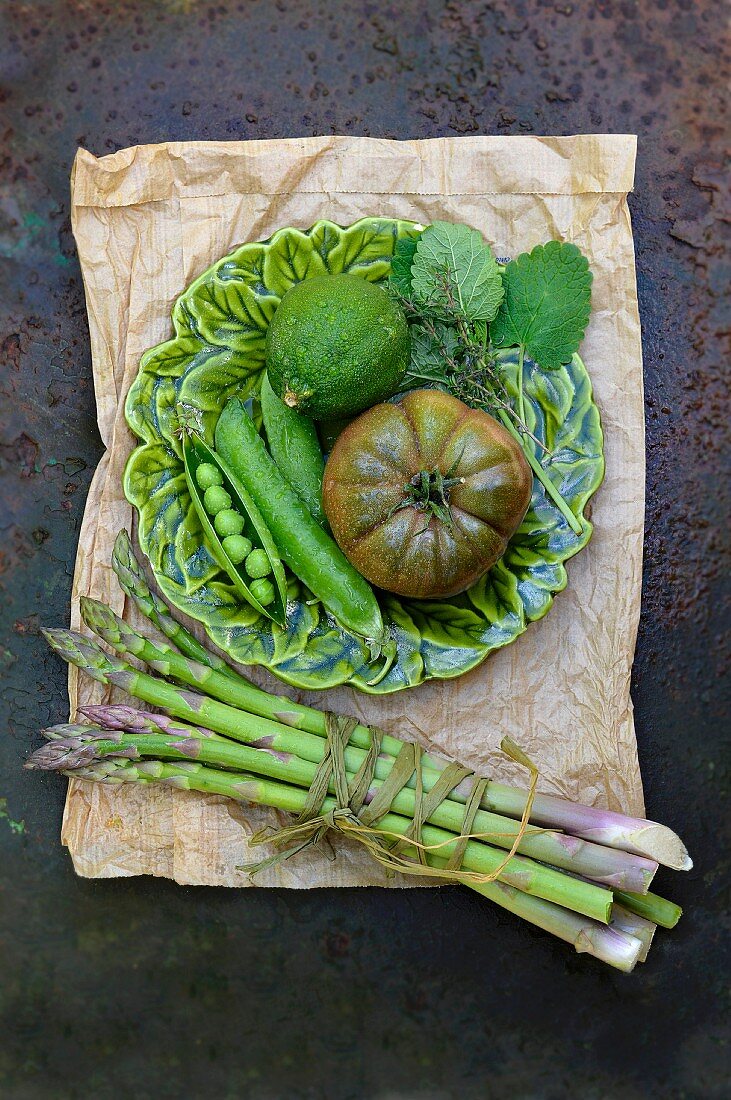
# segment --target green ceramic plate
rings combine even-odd
[[[381,593],[383,616],[397,642],[398,658],[386,676],[374,684],[378,672],[360,641],[342,630],[294,577],[288,581],[288,628],[281,629],[244,603],[207,549],[186,486],[176,425],[175,404],[183,402],[200,407],[209,443],[219,414],[230,395],[257,398],[264,366],[265,332],[281,297],[296,281],[324,273],[349,272],[377,282],[388,275],[395,240],[419,229],[411,222],[370,218],[344,228],[323,220],[306,232],[285,227],[267,241],[246,244],[211,267],[180,296],[173,309],[174,338],[146,352],[128,396],[126,412],[129,425],[142,442],[128,461],[124,490],[139,514],[138,537],[165,597],[178,609],[202,623],[212,640],[236,662],[264,665],[288,683],[307,688],[327,688],[347,682],[365,691],[390,692],[417,685],[427,679],[456,677],[481,662],[489,653],[514,641],[530,623],[544,616],[567,581],[565,562],[589,541],[591,524],[577,537],[536,480],[530,509],[502,560],[467,592],[448,601],[407,600]],[[586,369],[577,355],[568,366],[548,373],[526,362],[525,387],[531,427],[551,453],[543,462],[578,517],[601,482],[604,470],[600,419]],[[510,352],[503,356],[506,384],[513,392],[518,358]]]

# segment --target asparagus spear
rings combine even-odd
[[[185,737],[200,737],[226,740],[222,736],[204,727],[176,721],[168,715],[144,711],[124,704],[108,704],[82,706],[79,711],[101,728],[131,733],[167,733]],[[60,724],[56,729],[60,732],[64,727]]]
[[[311,734],[247,714],[219,701],[187,691],[125,665],[121,670],[118,658],[108,669],[105,651],[88,639],[69,631],[45,631],[48,641],[63,658],[86,671],[92,668],[97,678],[104,677],[130,694],[184,721],[201,722],[217,733],[259,748],[269,748],[274,755],[308,760],[315,766],[322,760],[325,742]],[[602,849],[597,846],[587,847],[583,841],[553,833],[534,835],[523,839],[535,856],[611,886],[632,880],[642,892],[648,887],[656,866],[637,857]],[[507,848],[511,847],[517,831],[515,821],[487,814],[476,822],[473,832],[507,833]],[[440,821],[459,834],[463,815],[461,805],[445,803],[438,809]],[[363,762],[364,752],[348,746],[343,754],[349,778],[354,776]],[[402,791],[401,805],[410,807],[407,811],[412,817],[415,804],[413,790]],[[314,775],[314,767],[308,777],[299,769],[298,777],[294,779],[294,765],[290,762],[292,781],[309,786]],[[376,764],[376,779],[382,782],[387,776],[392,764],[379,760]],[[425,778],[424,789],[430,790],[436,777],[433,773]]]
[[[326,735],[326,720],[323,712],[267,693],[234,672],[218,658],[211,655],[181,626],[168,616],[175,627],[161,628],[180,645],[196,648],[195,665],[168,646],[157,646],[116,617],[106,606],[84,598],[82,602],[82,614],[87,625],[120,652],[133,653],[160,674],[203,689],[215,698],[254,713],[321,736]],[[651,859],[677,869],[690,869],[693,863],[679,837],[667,827],[655,822],[633,818],[595,807],[586,807],[552,796],[537,794],[532,805],[531,821],[537,825],[562,830],[575,836]],[[491,781],[481,802],[482,808],[520,819],[525,807],[526,793]],[[131,550],[128,537],[119,549],[130,546],[125,558],[125,589],[144,611],[152,596]],[[367,750],[370,744],[370,734],[366,726],[358,725],[351,735],[351,745]],[[382,741],[382,752],[395,757],[402,746],[397,739],[387,735]],[[440,772],[448,765],[446,761],[428,754],[423,761],[425,770]],[[458,786],[452,793],[452,800],[466,802],[470,793],[469,783]]]
[[[603,924],[499,881],[485,884],[471,884],[471,888],[500,906],[573,945],[578,952],[584,952],[622,971],[631,972],[643,947],[640,940],[629,934],[609,928]],[[165,783],[183,789],[222,794],[227,797],[270,805],[292,812],[298,800],[291,797],[293,789],[270,783],[265,791],[262,783],[244,775],[237,776],[195,764],[173,765],[151,760],[138,765],[128,761],[108,759],[74,771],[68,772],[69,776],[110,783],[138,782],[145,783]],[[439,857],[427,854],[427,862],[436,867],[443,866],[446,861],[443,854]]]
[[[294,755],[236,744],[205,731],[152,714],[127,719],[127,713],[136,714],[131,707],[84,707],[86,714],[109,728],[130,720],[136,732],[123,729],[115,733],[93,727],[61,725],[42,732],[55,743],[43,747],[31,756],[27,766],[53,770],[76,768],[74,749],[81,764],[87,763],[92,755],[127,755],[131,760],[149,756],[165,759],[192,760],[238,771],[244,771],[310,788],[318,766]],[[639,883],[640,892],[648,886],[644,868],[617,868],[614,852],[560,835],[529,827],[518,848],[518,852],[556,867],[568,870],[610,887],[623,886],[628,890],[633,881]],[[481,835],[487,843],[506,849],[511,848],[519,832],[519,823],[478,810],[470,832]],[[429,816],[428,821],[457,835],[461,833],[464,812],[462,805],[445,800]],[[413,820],[415,809],[415,795],[412,789],[402,789],[392,801],[392,810]],[[382,783],[376,777],[364,800],[368,805]],[[334,792],[334,783],[331,779],[330,790]]]
[[[624,972],[630,973],[638,961],[643,961],[644,942],[631,933],[619,928],[606,927],[594,921],[585,920],[568,910],[537,898],[530,897],[500,882],[472,886],[476,891],[504,908],[563,940],[572,944],[578,953],[585,952],[606,963]]]

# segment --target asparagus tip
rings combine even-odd
[[[72,631],[61,629],[43,629],[43,634],[50,647],[67,662],[83,669],[90,677],[103,683],[106,683],[106,673],[115,667],[113,658],[93,641],[83,635]]]
[[[24,766],[30,770],[61,771],[87,766],[95,761],[97,757],[97,749],[93,738],[86,741],[79,737],[73,737],[60,741],[50,741],[36,750],[26,762]]]
[[[93,722],[98,722],[108,729],[138,732],[144,732],[147,728],[147,724],[142,720],[142,713],[134,708],[125,704],[106,705],[100,704],[83,706],[79,708],[80,712]]]
[[[134,553],[130,535],[124,527],[119,532],[115,540],[112,553],[113,560],[117,560],[122,564],[127,565]]]
[[[41,730],[41,735],[48,740],[65,740],[71,737],[96,733],[99,728],[75,723],[60,723]]]

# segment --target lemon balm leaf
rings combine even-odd
[[[492,251],[478,231],[466,225],[443,222],[435,222],[424,231],[418,241],[411,269],[412,291],[414,300],[442,315],[450,316],[459,315],[470,321],[490,321],[495,317],[504,294],[500,272]]]
[[[491,341],[495,347],[519,346],[534,362],[547,369],[554,369],[569,362],[581,344],[589,320],[592,276],[587,259],[574,244],[551,241],[517,257],[508,264],[503,274],[505,296],[490,329]]]

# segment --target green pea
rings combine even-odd
[[[273,571],[267,555],[263,549],[256,549],[251,552],[246,559],[245,564],[245,569],[249,576],[253,578],[263,578],[267,576]]]
[[[196,481],[201,490],[204,491],[211,487],[223,484],[223,478],[221,473],[213,463],[203,463],[197,467],[196,476]]]
[[[223,538],[229,536],[240,535],[244,528],[244,518],[232,508],[226,508],[216,514],[214,520],[214,527],[219,537]]]
[[[229,493],[220,485],[213,485],[205,490],[203,500],[204,506],[208,514],[214,516],[224,509],[229,509],[232,503],[232,499]]]
[[[240,534],[232,534],[222,539],[222,546],[228,557],[233,564],[237,565],[244,561],[250,553],[252,549],[252,544],[249,539]]]
[[[259,578],[252,581],[250,586],[250,590],[255,599],[264,607],[268,606],[275,599],[275,590],[271,581],[266,578]]]

